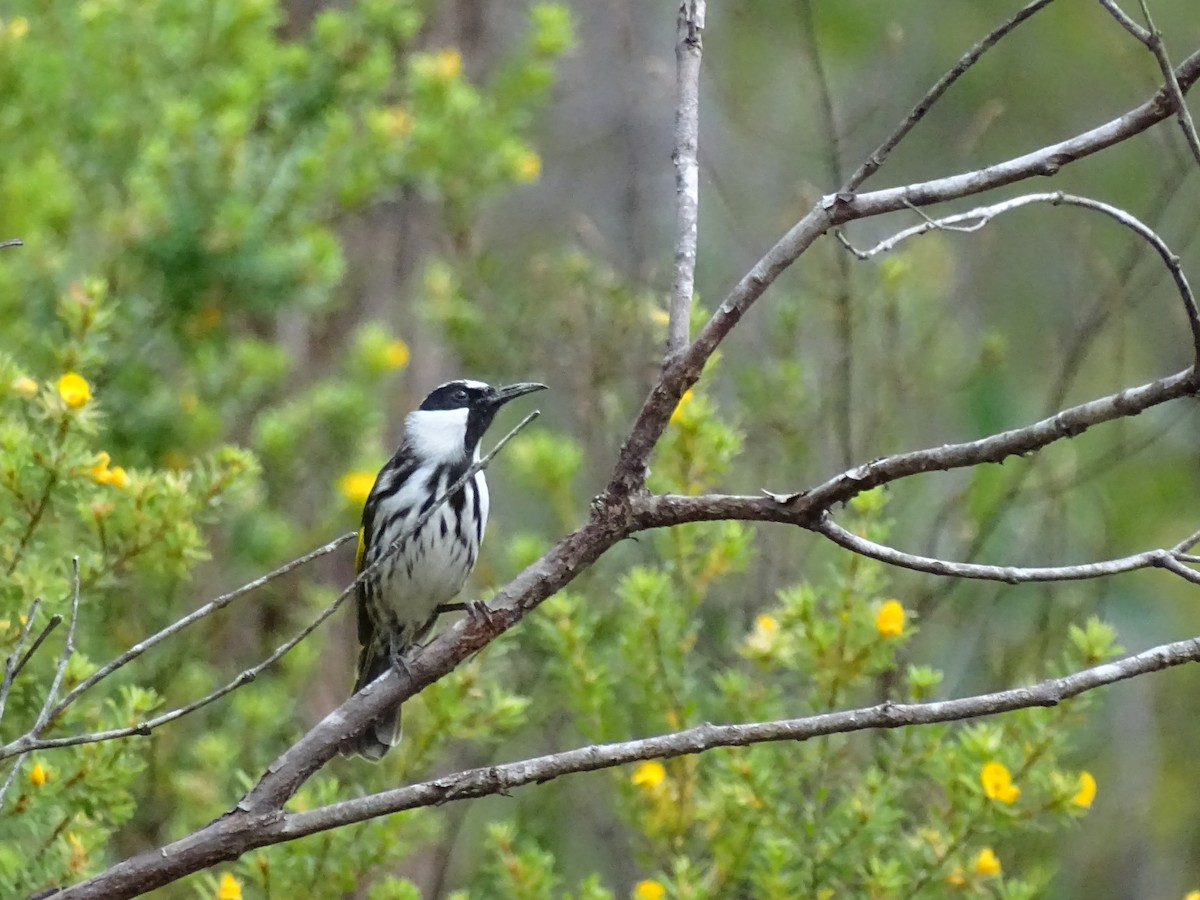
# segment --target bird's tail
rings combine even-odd
[[[371,761],[379,761],[390,748],[399,742],[401,734],[401,705],[397,703],[372,720],[362,732],[350,739],[342,749],[344,755],[359,755]],[[391,665],[386,655],[377,651],[372,642],[362,648],[359,660],[358,673],[354,688],[355,694],[388,670]]]

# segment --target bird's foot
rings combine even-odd
[[[493,624],[493,613],[489,606],[483,600],[474,600],[464,604],[468,617],[474,621],[481,620],[489,626]]]
[[[407,649],[396,646],[389,647],[389,660],[393,669],[397,672],[398,675],[411,677],[412,673],[404,657],[404,650]]]

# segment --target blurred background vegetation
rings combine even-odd
[[[659,364],[672,240],[673,8],[627,0],[531,4],[383,0],[148,4],[45,1],[0,19],[0,237],[26,241],[0,256],[0,651],[11,652],[33,597],[45,600],[33,627],[70,608],[71,556],[81,557],[82,608],[68,688],[122,649],[206,601],[352,527],[407,410],[433,385],[455,375],[550,383],[544,414],[492,466],[493,522],[473,589],[485,595],[583,517]],[[1200,821],[1192,802],[1198,675],[1178,671],[1118,686],[1087,702],[976,725],[735,751],[578,777],[476,804],[412,813],[271,849],[159,892],[164,897],[584,896],[1178,896],[1200,885]],[[409,704],[404,744],[379,766],[338,760],[296,799],[309,806],[468,766],[714,721],[797,715],[889,697],[943,697],[1011,685],[1111,655],[1114,637],[1131,650],[1195,634],[1200,618],[1184,583],[1152,572],[1078,585],[1007,586],[917,578],[853,559],[796,530],[717,523],[630,540],[511,634]],[[858,264],[825,240],[770,289],[679,409],[653,465],[655,490],[798,491],[855,461],[982,435],[1186,366],[1182,313],[1163,269],[1129,233],[1075,209],[1024,209],[974,235],[929,235],[880,260]],[[746,1],[709,7],[702,86],[700,306],[709,309],[790,223],[845,178],[954,59],[1017,6]],[[355,652],[347,611],[245,689],[147,737],[24,758],[0,813],[0,885],[7,896],[76,879],[218,816],[281,750],[346,696]],[[855,504],[846,520],[905,549],[957,559],[1030,564],[1083,561],[1174,543],[1196,528],[1196,422],[1189,402],[1114,424],[1003,467],[916,479]],[[1140,103],[1159,83],[1155,61],[1095,5],[1057,3],[1020,28],[952,89],[868,188],[963,171],[1069,136]],[[132,723],[224,684],[305,625],[352,575],[348,550],[269,585],[106,680],[47,730],[51,736]],[[1197,175],[1176,128],[1168,125],[1066,169],[1053,185],[1121,205],[1162,232],[1196,278]],[[52,674],[59,633],[16,683],[2,728],[6,740],[30,727]],[[1200,44],[1191,3],[1161,0],[1152,9],[1177,60]],[[851,230],[862,245],[912,222],[899,215]]]

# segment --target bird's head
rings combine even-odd
[[[474,455],[482,438],[500,407],[519,396],[546,389],[545,385],[537,383],[519,383],[503,387],[494,387],[482,382],[469,380],[455,380],[442,385],[433,390],[406,419],[406,433],[415,451],[423,458],[436,458],[449,462]]]

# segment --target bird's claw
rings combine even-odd
[[[466,611],[469,618],[473,620],[481,620],[489,626],[493,624],[493,615],[492,611],[484,601],[480,600],[466,602]]]

